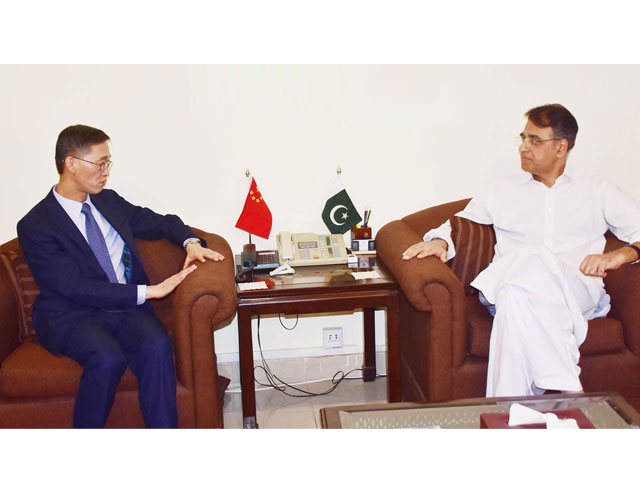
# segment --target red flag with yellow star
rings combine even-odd
[[[235,227],[268,240],[272,226],[272,215],[258,188],[253,176],[251,183],[243,209]]]

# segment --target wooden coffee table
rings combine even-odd
[[[463,399],[442,403],[405,403],[393,405],[387,404],[366,404],[325,408],[320,410],[321,428],[335,428],[339,429],[356,428],[390,429],[395,428],[480,428],[480,415],[484,413],[507,413],[512,403],[518,403],[539,411],[579,409],[596,428],[640,428],[640,414],[622,397],[615,393],[584,393],[582,394],[560,394],[520,397],[506,397]]]
[[[399,288],[394,277],[380,264],[364,269],[351,269],[346,266],[295,267],[295,273],[283,276],[270,277],[268,272],[254,274],[247,281],[265,280],[270,288],[266,290],[237,291],[240,374],[244,428],[257,428],[252,333],[252,318],[260,315],[277,314],[302,314],[350,311],[362,309],[364,318],[364,356],[363,373],[364,381],[372,381],[376,379],[375,334],[374,313],[376,309],[386,309],[387,383],[387,396],[389,403],[402,401],[399,334]],[[376,279],[356,280],[351,273],[356,271],[375,271],[381,276]]]

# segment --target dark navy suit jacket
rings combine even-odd
[[[137,307],[137,284],[149,285],[149,281],[142,264],[133,238],[152,240],[164,238],[181,247],[184,240],[197,235],[175,215],[160,215],[147,208],[132,205],[114,191],[106,189],[96,195],[91,195],[91,201],[120,235],[131,251],[132,261],[132,275],[130,284],[111,283],[84,237],[51,192],[17,223],[18,237],[25,258],[41,291],[34,304],[33,313],[33,322],[41,344],[54,354],[59,353],[73,327],[85,319],[102,311]],[[143,308],[151,308],[146,301]]]

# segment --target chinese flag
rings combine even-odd
[[[253,177],[251,183],[242,212],[236,224],[236,228],[240,229],[268,240],[272,225],[272,215],[261,194]]]

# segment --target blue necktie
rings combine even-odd
[[[124,266],[125,272],[125,277],[126,283],[131,283],[132,275],[132,259],[130,250],[126,244],[124,244],[122,257],[121,260]]]
[[[94,217],[92,214],[90,205],[83,202],[82,211],[86,218],[86,222],[85,224],[88,242],[98,261],[112,283],[118,283],[114,268],[113,267],[104,237],[98,226]]]

